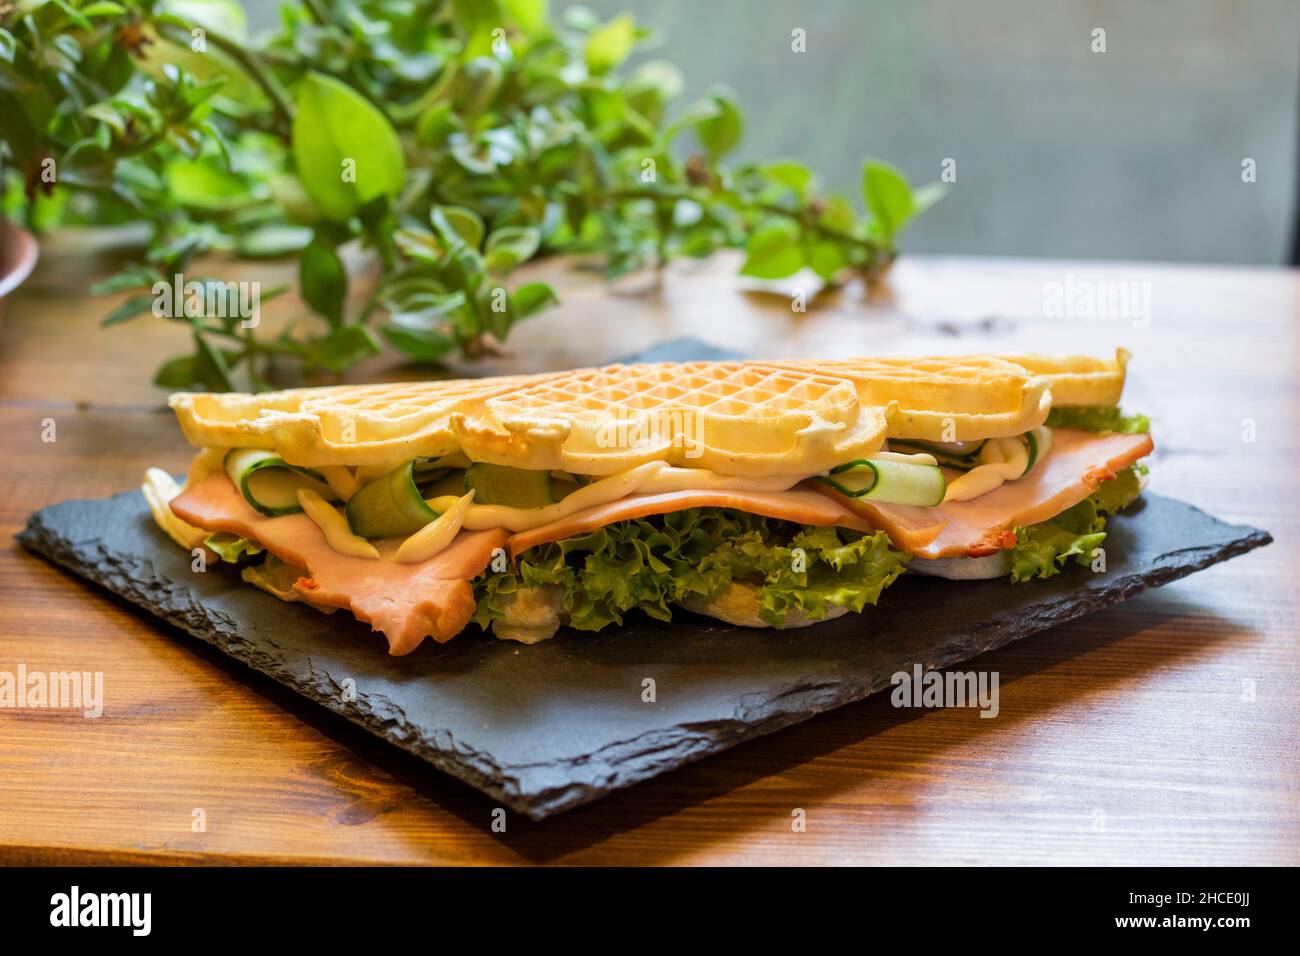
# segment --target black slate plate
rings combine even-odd
[[[1265,531],[1224,523],[1188,505],[1153,494],[1108,523],[1106,572],[1074,568],[1049,580],[1014,586],[1003,580],[961,583],[906,575],[887,590],[877,608],[794,632],[752,631],[684,613],[668,626],[643,619],[598,635],[566,631],[533,648],[485,638],[475,629],[440,647],[430,644],[406,658],[388,657],[383,638],[340,613],[329,616],[278,600],[245,584],[228,567],[193,573],[189,557],[156,528],[138,491],[99,500],[65,501],[34,514],[19,539],[25,546],[126,599],[537,820],[884,689],[895,672],[949,666],[1271,542]],[[644,679],[656,680],[656,703],[641,702]]]
[[[1151,494],[1107,526],[1107,571],[1095,575],[1078,567],[1049,580],[1014,586],[1004,580],[960,583],[906,575],[887,590],[878,608],[789,633],[746,630],[682,612],[671,625],[642,619],[597,635],[566,631],[533,648],[485,638],[475,629],[440,647],[429,644],[407,658],[388,657],[382,637],[340,612],[329,616],[278,600],[245,584],[228,567],[193,573],[189,557],[154,526],[141,495],[135,491],[101,500],[63,502],[35,513],[18,539],[28,548],[80,575],[537,820],[879,691],[895,672],[946,667],[1271,542],[1264,530],[1227,524],[1183,503]],[[678,339],[623,361],[719,360],[741,356],[692,339]],[[642,702],[643,680],[654,679],[656,702]]]

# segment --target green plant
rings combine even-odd
[[[888,163],[865,163],[862,216],[847,195],[821,193],[811,170],[795,161],[723,163],[742,137],[743,117],[733,97],[722,89],[680,108],[681,74],[670,63],[651,59],[628,71],[623,63],[651,34],[626,14],[602,23],[586,8],[570,8],[561,23],[552,22],[545,0],[298,0],[282,4],[279,29],[254,41],[234,0],[0,0],[0,153],[6,161],[4,211],[38,229],[61,223],[147,222],[150,240],[143,257],[93,291],[131,294],[103,321],[112,325],[155,311],[158,285],[183,275],[197,296],[224,307],[169,316],[193,328],[194,352],[164,363],[156,380],[166,387],[262,388],[274,366],[294,363],[307,372],[340,372],[388,344],[417,360],[481,356],[506,338],[512,325],[549,307],[556,297],[546,284],[509,282],[518,265],[538,255],[567,252],[599,253],[610,275],[732,246],[746,249],[743,273],[770,280],[810,267],[830,281],[852,269],[872,276],[889,266],[900,230],[940,194],[936,185],[916,190]],[[301,296],[318,319],[269,337],[236,314],[233,289],[215,277],[189,274],[198,256],[212,251],[247,257],[296,255]],[[339,247],[354,240],[373,252],[379,274],[366,301],[351,306]]]

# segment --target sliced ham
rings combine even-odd
[[[1103,481],[1114,479],[1117,472],[1151,453],[1154,444],[1149,436],[1058,429],[1053,431],[1053,446],[1050,455],[1028,475],[971,500],[949,502],[931,508],[881,504],[848,498],[818,484],[827,496],[869,518],[876,527],[886,531],[897,548],[925,558],[986,556],[1015,545],[1014,529],[1046,521],[1090,496]]]
[[[391,655],[409,654],[428,636],[441,643],[457,635],[469,622],[476,607],[470,582],[489,565],[494,550],[505,546],[509,533],[503,529],[461,532],[449,547],[426,562],[405,565],[392,559],[399,541],[379,542],[380,559],[364,559],[334,552],[317,525],[303,513],[267,518],[250,507],[224,472],[216,472],[186,490],[171,502],[171,510],[182,520],[210,531],[224,531],[257,541],[282,560],[304,570],[294,589],[309,603],[349,609],[358,618],[386,635]]]
[[[507,547],[512,558],[540,544],[588,533],[614,523],[694,508],[726,508],[811,526],[841,526],[864,532],[884,530],[898,549],[927,558],[986,556],[1015,545],[1013,529],[1047,520],[1086,498],[1103,482],[1152,451],[1149,435],[1102,434],[1062,429],[1055,431],[1052,452],[1030,474],[975,499],[928,508],[878,504],[842,496],[817,481],[783,492],[729,491],[684,491],[630,496],[512,536],[506,529],[462,531],[448,548],[428,561],[409,565],[393,560],[399,540],[377,542],[380,559],[358,558],[334,552],[315,523],[304,514],[267,518],[250,507],[223,471],[209,475],[171,500],[171,511],[182,520],[205,530],[229,532],[258,542],[283,561],[303,571],[293,588],[305,601],[321,607],[344,608],[386,635],[391,655],[409,654],[428,636],[445,643],[468,624],[476,607],[470,582],[488,566],[496,548]]]
[[[680,491],[646,495],[635,495],[588,509],[538,528],[518,533],[509,539],[509,549],[512,557],[540,544],[588,533],[613,523],[694,508],[710,507],[727,508],[813,526],[841,526],[863,531],[875,531],[869,521],[838,502],[812,491],[800,489],[780,492],[730,491]]]

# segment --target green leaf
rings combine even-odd
[[[889,243],[916,213],[911,188],[903,174],[890,164],[876,160],[867,160],[864,165],[862,178],[864,200],[883,238]]]
[[[82,15],[88,18],[103,16],[115,16],[126,13],[126,8],[112,0],[97,0],[81,8]]]
[[[913,197],[914,217],[919,215],[928,209],[943,197],[947,191],[945,184],[938,182],[931,182],[913,191]]]
[[[713,117],[700,121],[695,127],[696,136],[712,160],[716,161],[735,147],[740,140],[743,133],[743,118],[738,105],[730,91],[720,90],[711,95],[711,100],[717,107],[717,113]]]
[[[432,321],[446,315],[463,306],[467,300],[465,292],[461,290],[450,292],[439,292],[426,289],[404,291],[390,298],[386,296],[384,301],[392,313],[392,321],[409,328],[431,328],[443,324]]]
[[[772,181],[788,188],[801,201],[805,199],[809,188],[813,180],[813,173],[808,167],[795,161],[780,161],[765,164],[761,169],[763,176]]]
[[[452,82],[450,95],[453,107],[460,116],[469,119],[479,116],[491,105],[499,90],[503,79],[504,69],[500,61],[488,55],[481,55],[470,59],[459,71]]]
[[[585,49],[585,59],[589,72],[599,75],[606,73],[622,64],[631,53],[635,45],[636,35],[635,21],[632,15],[625,13],[615,18],[592,32],[588,38]]]
[[[795,610],[816,621],[837,607],[856,611],[875,603],[882,591],[902,573],[907,556],[891,547],[884,532],[868,535],[828,528],[799,528],[753,515],[712,508],[698,508],[666,515],[615,523],[591,533],[557,541],[526,551],[511,571],[481,575],[474,583],[477,606],[475,620],[482,625],[501,617],[513,594],[523,587],[558,588],[572,627],[594,631],[622,621],[625,614],[636,610],[663,621],[672,620],[673,604],[692,598],[709,598],[734,583],[752,587],[759,615],[771,624],[780,624]],[[804,552],[796,562],[795,549]]]
[[[640,64],[624,84],[624,95],[629,106],[656,127],[661,124],[666,104],[682,92],[685,81],[680,69],[673,63],[663,60],[653,60]]]
[[[95,103],[84,109],[83,114],[88,117],[106,124],[120,136],[126,134],[126,120],[121,112],[108,103]],[[3,55],[2,42],[0,44],[0,59]]]
[[[1108,431],[1128,434],[1149,433],[1150,425],[1149,417],[1145,415],[1136,415],[1126,416],[1118,406],[1057,406],[1052,408],[1045,423],[1049,428],[1070,428],[1095,432]]]
[[[316,312],[325,317],[334,327],[342,324],[344,303],[347,295],[348,280],[345,268],[335,249],[317,237],[301,250],[299,261],[299,284],[303,300]]]
[[[191,355],[173,357],[163,363],[156,372],[153,379],[154,384],[164,388],[177,389],[186,388],[197,381],[197,366],[196,357]]]
[[[459,241],[474,249],[478,249],[483,239],[485,228],[483,221],[472,209],[456,206],[443,206],[434,208],[431,214],[431,221],[440,238],[448,245],[453,245]]]
[[[257,193],[243,177],[224,168],[211,158],[193,159],[180,157],[167,164],[164,175],[169,193],[173,201],[180,205],[209,212],[220,212],[248,206],[258,201]]]
[[[467,170],[478,175],[489,175],[495,173],[498,167],[508,165],[517,156],[512,143],[504,137],[493,137],[489,133],[475,139],[470,139],[460,134],[453,136],[448,149],[454,160]]]
[[[829,240],[820,240],[809,245],[805,253],[808,266],[814,270],[820,277],[828,281],[833,280],[837,274],[846,264],[846,258],[842,249],[837,243]]]
[[[65,183],[92,190],[104,190],[110,187],[113,175],[113,159],[101,144],[87,138],[76,143],[66,152],[59,169],[59,181]]]
[[[126,300],[101,320],[100,326],[106,328],[135,318],[147,312],[151,312],[156,297],[151,294],[132,296]]]
[[[1118,513],[1138,498],[1141,492],[1141,474],[1139,468],[1145,469],[1145,466],[1132,465],[1119,471],[1114,479],[1102,482],[1090,497],[1099,512],[1106,514]]]
[[[546,29],[549,17],[548,4],[547,0],[502,0],[502,5],[509,19],[529,35],[536,35],[541,33]]]
[[[6,29],[0,28],[0,59],[11,64],[14,63],[17,45],[14,36]]]
[[[536,282],[520,285],[511,296],[511,303],[514,319],[519,321],[530,317],[557,303],[558,299],[552,288],[547,283]]]
[[[392,321],[380,329],[385,339],[399,351],[417,360],[429,362],[437,361],[444,357],[454,348],[456,343],[447,326],[431,327],[404,324],[398,320],[400,316],[394,316]]]
[[[298,175],[305,190],[328,218],[344,222],[366,204],[382,196],[396,196],[403,184],[405,169],[400,141],[388,118],[348,85],[330,77],[311,71],[299,86],[292,132],[292,149]]]
[[[780,222],[761,227],[752,233],[746,245],[746,258],[740,270],[742,274],[762,279],[777,279],[789,276],[799,271],[805,262],[799,239],[799,231],[792,223]]]
[[[711,225],[704,225],[693,228],[686,232],[679,247],[679,252],[683,255],[695,258],[706,258],[710,256],[721,246],[725,244],[725,237],[721,230]]]
[[[235,389],[226,357],[222,351],[214,347],[197,331],[194,336],[196,350],[193,381],[202,384],[211,391],[234,391]]]
[[[428,263],[437,263],[444,253],[444,247],[431,231],[415,227],[403,227],[392,234],[395,247],[406,257]]]
[[[487,277],[487,269],[482,255],[462,245],[451,251],[442,264],[443,274],[447,287],[465,291],[467,298],[476,294],[483,287]]]
[[[96,283],[90,287],[90,293],[96,296],[113,294],[131,289],[146,288],[151,288],[158,279],[158,274],[148,267],[137,264],[131,264],[122,271]]]
[[[75,24],[83,29],[91,29],[91,25],[81,13],[64,0],[52,0],[52,5],[56,6],[68,16]]]
[[[168,0],[157,5],[209,30],[218,31],[226,36],[239,41],[246,41],[248,37],[247,17],[239,0]]]
[[[341,372],[362,360],[378,353],[382,347],[368,326],[353,324],[333,329],[326,337],[315,343],[309,355],[309,362],[333,372]]]
[[[665,127],[662,135],[663,143],[668,146],[682,130],[694,127],[721,114],[721,108],[712,97],[692,102],[684,111]]]
[[[309,227],[289,224],[271,223],[239,236],[236,248],[238,255],[249,258],[275,258],[301,251],[312,239],[312,231]]]
[[[291,222],[306,225],[314,223],[321,218],[320,212],[296,175],[286,172],[273,172],[268,175],[267,185],[272,198],[279,204]]]
[[[488,270],[500,274],[505,274],[534,255],[540,244],[540,231],[534,227],[504,227],[495,231],[488,236],[484,256]]]
[[[1076,563],[1087,566],[1091,563],[1093,550],[1100,547],[1105,538],[1105,518],[1099,514],[1095,502],[1086,499],[1048,521],[1015,530],[1016,544],[1012,554],[1011,581],[1017,583],[1036,578],[1048,578],[1058,574],[1066,562],[1073,558]]]
[[[461,288],[448,293],[436,280],[415,278],[399,281],[385,291],[381,301],[391,313],[386,324],[380,331],[389,342],[400,351],[422,361],[436,361],[457,345],[453,328],[474,319],[474,310],[468,307],[467,294]],[[467,330],[472,334],[477,328],[472,327]]]
[[[852,232],[856,219],[852,201],[848,196],[841,193],[834,193],[824,198],[818,221],[826,227],[847,233]]]
[[[1102,483],[1090,497],[1045,522],[1016,529],[1016,545],[1012,553],[1011,581],[1018,583],[1035,578],[1052,578],[1071,559],[1083,566],[1091,566],[1094,549],[1101,547],[1106,537],[1104,514],[1117,513],[1137,499],[1141,492],[1140,471],[1144,466],[1133,465],[1120,471],[1114,479]]]
[[[467,56],[485,56],[491,51],[493,29],[500,26],[502,22],[502,12],[497,0],[453,0],[456,19],[465,35],[465,51]]]

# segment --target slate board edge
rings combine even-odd
[[[67,569],[93,585],[121,597],[140,610],[175,626],[190,636],[218,649],[228,656],[371,732],[388,744],[397,746],[517,810],[523,810],[512,794],[492,780],[494,762],[462,744],[456,745],[464,760],[454,760],[445,753],[390,736],[392,726],[404,722],[404,711],[380,695],[368,695],[344,706],[339,686],[313,669],[314,681],[302,681],[287,669],[275,666],[275,658],[259,651],[239,635],[236,621],[192,599],[189,590],[157,575],[148,559],[124,562],[96,547],[96,558],[87,554],[74,541],[52,532],[43,520],[44,509],[32,515],[26,528],[15,537],[23,547]],[[381,713],[369,703],[370,698],[388,704],[389,714]],[[105,575],[103,565],[115,565],[115,574]],[[196,619],[205,620],[209,628],[196,627]],[[211,639],[208,632],[222,638]]]
[[[44,521],[44,509],[33,514],[17,539],[24,547],[144,609],[154,604],[164,613],[151,613],[358,725],[537,821],[647,779],[643,764],[629,772],[602,760],[609,769],[599,785],[577,783],[547,791],[522,794],[512,774],[483,754],[452,739],[454,754],[421,745],[412,733],[394,740],[393,727],[405,719],[401,708],[375,694],[375,700],[389,705],[385,714],[360,698],[345,707],[339,689],[324,677],[307,682],[274,665],[271,656],[259,652],[239,636],[236,622],[192,600],[189,590],[160,578],[146,558],[124,563],[95,545],[93,556],[76,542],[52,531]],[[802,701],[798,707],[766,708],[771,716],[755,724],[739,718],[651,731],[621,743],[622,747],[641,743],[639,751],[664,752],[654,775],[671,770],[872,695],[889,686],[885,674],[865,686],[805,687],[788,699]],[[929,669],[946,667],[978,656],[1044,630],[1119,603],[1152,587],[1157,587],[1272,542],[1269,533],[1246,525],[1231,525],[1244,534],[1220,546],[1196,548],[1206,553],[1190,562],[1123,577],[1104,590],[1084,589],[1089,598],[1061,608],[1049,601],[1040,606],[1045,613],[1015,621],[1016,626],[962,643],[952,642],[924,665]],[[644,743],[657,737],[665,739],[649,749]],[[104,565],[116,565],[112,574],[104,574]],[[198,627],[196,618],[207,622],[207,629]],[[222,639],[209,639],[206,630]]]

